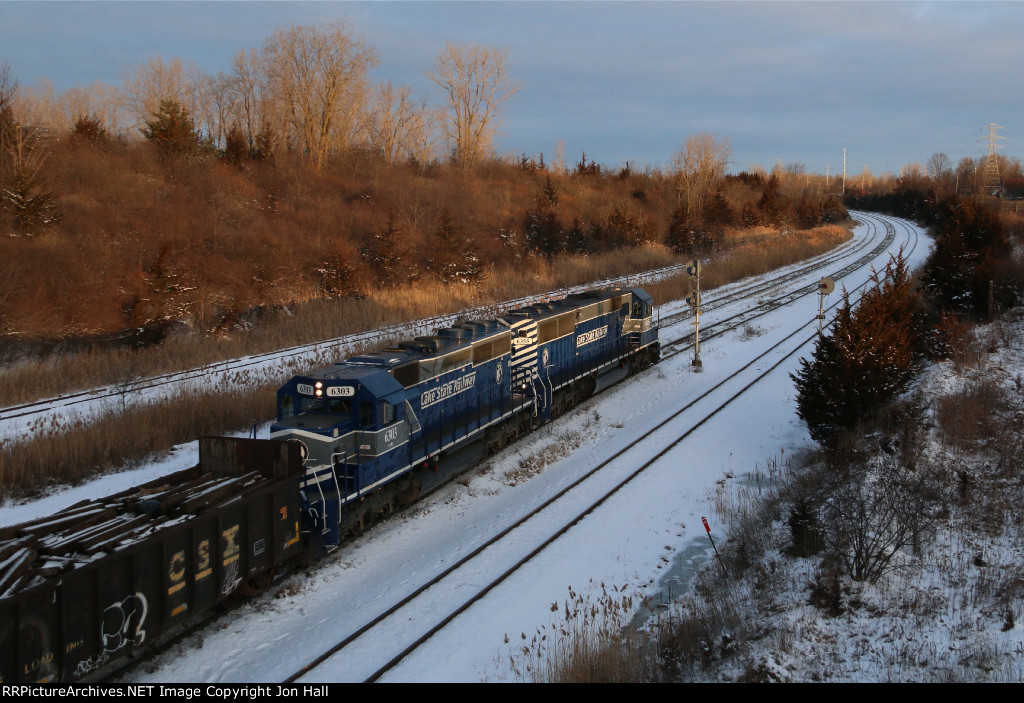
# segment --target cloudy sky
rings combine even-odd
[[[0,61],[9,61],[20,83],[29,86],[47,76],[59,90],[100,81],[120,85],[125,72],[157,56],[192,61],[206,73],[229,72],[231,57],[241,50],[260,46],[276,27],[342,18],[380,54],[373,78],[412,86],[419,95],[430,96],[431,86],[425,75],[446,42],[507,47],[512,57],[512,77],[522,88],[507,105],[498,150],[505,153],[553,156],[557,142],[563,142],[567,160],[578,160],[580,152],[607,166],[666,164],[688,135],[707,131],[731,143],[732,170],[801,162],[810,171],[840,173],[845,146],[848,173],[893,171],[941,151],[956,160],[986,154],[989,123],[999,124],[1001,154],[1024,157],[1024,2],[411,2],[0,2]]]

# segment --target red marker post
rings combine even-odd
[[[705,516],[704,518],[703,515],[701,519],[703,524],[720,564],[722,564],[720,555],[718,552],[717,548],[711,535],[711,531],[708,523]],[[724,564],[723,567],[724,570]]]

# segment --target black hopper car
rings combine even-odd
[[[636,288],[595,290],[511,311],[497,319],[470,321],[292,378],[278,391],[278,415],[269,440],[202,437],[199,465],[104,499],[79,503],[46,518],[0,529],[0,683],[89,681],[101,677],[120,661],[181,630],[195,616],[232,597],[266,588],[283,567],[333,548],[372,521],[416,499],[532,429],[546,423],[593,394],[658,361],[660,348],[650,295]]]

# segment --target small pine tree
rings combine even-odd
[[[357,281],[357,272],[355,267],[350,264],[347,256],[342,251],[338,250],[315,269],[319,279],[318,284],[323,297],[329,299],[362,299],[364,295]]]
[[[167,154],[187,155],[196,152],[200,145],[200,139],[193,122],[187,111],[179,105],[176,101],[168,99],[161,102],[159,107],[142,132],[146,139],[154,143],[162,153]]]
[[[779,181],[777,176],[773,173],[770,177],[765,185],[764,190],[758,204],[762,224],[771,227],[778,227],[782,225],[784,217],[783,206],[779,192]]]
[[[228,131],[225,137],[225,146],[222,157],[225,162],[236,166],[239,166],[245,162],[249,155],[249,151],[244,134],[239,126],[233,125]]]
[[[396,222],[393,213],[389,213],[387,222],[384,228],[370,236],[360,251],[362,259],[369,264],[378,283],[383,286],[392,286],[418,279],[418,270],[406,245],[400,227]]]
[[[275,152],[277,141],[277,136],[272,127],[265,123],[255,137],[255,142],[251,151],[251,155],[254,160],[261,161],[268,161],[272,159]]]
[[[531,251],[549,258],[554,257],[566,249],[566,236],[557,214],[558,194],[548,177],[544,188],[537,194],[534,207],[528,209],[524,223],[524,229],[527,246]]]
[[[671,219],[668,232],[665,243],[676,253],[682,255],[686,255],[692,253],[694,246],[694,235],[692,229],[688,224],[686,212],[684,207],[679,207],[674,210]]]
[[[60,214],[56,206],[56,198],[44,185],[38,171],[26,168],[16,171],[14,181],[7,187],[0,189],[0,207],[14,215],[11,236],[33,236],[60,221]]]
[[[572,226],[568,232],[566,244],[568,253],[575,255],[579,255],[588,256],[595,253],[594,245],[590,238],[585,231],[583,225],[578,218],[574,218]]]
[[[798,416],[807,423],[812,439],[827,445],[843,430],[853,428],[903,391],[912,379],[917,363],[924,355],[928,340],[928,319],[901,254],[892,260],[881,275],[876,272],[872,278],[873,285],[863,294],[857,308],[852,307],[847,291],[830,333],[819,338],[812,360],[801,359],[799,371],[792,375],[797,391]]]
[[[71,141],[78,143],[85,143],[95,145],[99,145],[105,143],[108,138],[108,133],[104,128],[99,118],[93,115],[82,115],[76,120],[71,133]]]
[[[475,248],[471,242],[461,234],[449,211],[445,210],[441,213],[438,227],[434,236],[434,243],[429,263],[430,270],[435,277],[444,284],[457,283],[480,283],[484,277],[484,272]]]

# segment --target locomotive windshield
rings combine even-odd
[[[283,395],[279,407],[279,417],[283,419],[293,417],[298,414],[324,414],[337,416],[340,421],[351,417],[352,409],[352,398],[321,398],[299,397],[298,402],[290,395]]]

